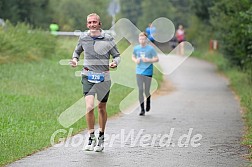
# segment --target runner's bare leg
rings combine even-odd
[[[88,128],[89,133],[95,132],[94,131],[95,118],[94,113],[94,96],[92,95],[87,95],[86,97],[85,95],[86,107],[86,120]]]
[[[106,102],[99,102],[98,106],[99,120],[100,131],[103,132],[105,131],[105,128],[107,120],[106,103],[107,104]]]

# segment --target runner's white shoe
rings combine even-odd
[[[102,137],[98,137],[98,144],[95,146],[94,151],[98,152],[102,152],[104,148],[104,136],[100,136]]]
[[[86,145],[84,150],[87,151],[93,151],[95,146],[97,142],[97,141],[96,137],[89,137],[89,140],[88,145]]]

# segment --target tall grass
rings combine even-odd
[[[0,64],[10,62],[24,62],[38,60],[42,58],[49,57],[54,53],[55,49],[56,41],[56,37],[53,36],[49,33],[35,29],[32,29],[32,27],[23,23],[20,23],[15,26],[14,26],[9,22],[8,21],[5,27],[0,27]]]

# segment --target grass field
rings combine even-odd
[[[42,58],[36,61],[31,61],[11,62],[0,64],[1,68],[0,79],[1,77],[0,90],[0,130],[0,148],[1,152],[0,159],[0,166],[14,161],[18,159],[50,146],[50,137],[57,129],[64,129],[57,120],[60,114],[70,106],[82,97],[82,89],[80,79],[74,75],[75,71],[81,69],[81,65],[75,69],[68,66],[63,66],[59,64],[60,59],[69,59],[78,39],[76,38],[57,37],[57,47],[55,53],[49,56],[51,58]],[[111,94],[108,104],[108,115],[111,116],[119,112],[120,112],[119,105],[120,101],[132,91],[132,88],[127,87],[118,84],[114,84],[111,90]],[[82,118],[70,127],[73,128],[73,135],[86,128],[85,118]],[[129,45],[125,41],[118,44],[120,52],[121,52]],[[162,75],[156,69],[155,76],[160,83],[162,79]],[[133,67],[135,64],[131,62],[122,62],[129,64]],[[67,133],[65,136],[57,136],[60,137],[66,137]]]

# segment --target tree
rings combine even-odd
[[[80,30],[85,30],[86,28],[86,16],[91,13],[96,13],[101,16],[101,20],[103,24],[102,28],[107,29],[111,27],[111,22],[112,18],[108,15],[107,10],[109,2],[109,0],[98,0],[94,1],[86,0],[75,0],[74,2],[71,0],[61,0],[57,1],[51,0],[50,3],[50,7],[53,12],[52,13],[52,17],[60,26],[62,30],[71,31],[73,31],[77,29]]]
[[[174,12],[173,16],[174,14],[173,22],[177,28],[181,23],[185,28],[189,26],[189,23],[190,19],[189,19],[192,14],[191,10],[190,1],[186,0],[172,0],[171,2],[174,8],[174,10],[173,14]]]
[[[210,21],[210,15],[209,11],[210,9],[214,4],[216,0],[207,0],[209,1],[204,0],[200,0],[194,1],[196,0],[191,0],[190,2],[192,10],[199,19],[204,23],[209,25],[210,24],[209,19]]]
[[[150,0],[145,0],[141,2],[142,13],[143,14],[139,16],[139,20],[136,26],[143,30],[148,26],[148,24],[152,22],[156,19],[160,17],[165,17],[171,20],[174,20],[174,16],[175,10],[171,3],[169,1],[163,0],[156,1]]]
[[[44,27],[44,29],[47,25],[46,24],[50,18],[48,11],[47,13],[48,8],[49,0],[0,0],[0,9],[1,13],[0,14],[0,18],[2,18],[5,20],[9,20],[13,23],[16,24],[19,22],[23,22],[28,23],[37,27]]]
[[[221,47],[224,54],[226,58],[228,58],[233,65],[236,65],[242,68],[246,66],[246,62],[251,61],[251,47],[252,49],[251,43],[252,39],[251,30],[252,25],[251,19],[252,21],[251,8],[251,1],[249,0],[232,1],[226,0],[222,0],[217,2],[216,2],[210,10],[210,22],[216,32],[216,38],[218,38],[221,43]]]
[[[127,18],[128,19],[135,25],[137,25],[139,18],[142,14],[141,0],[121,0],[121,17]]]

